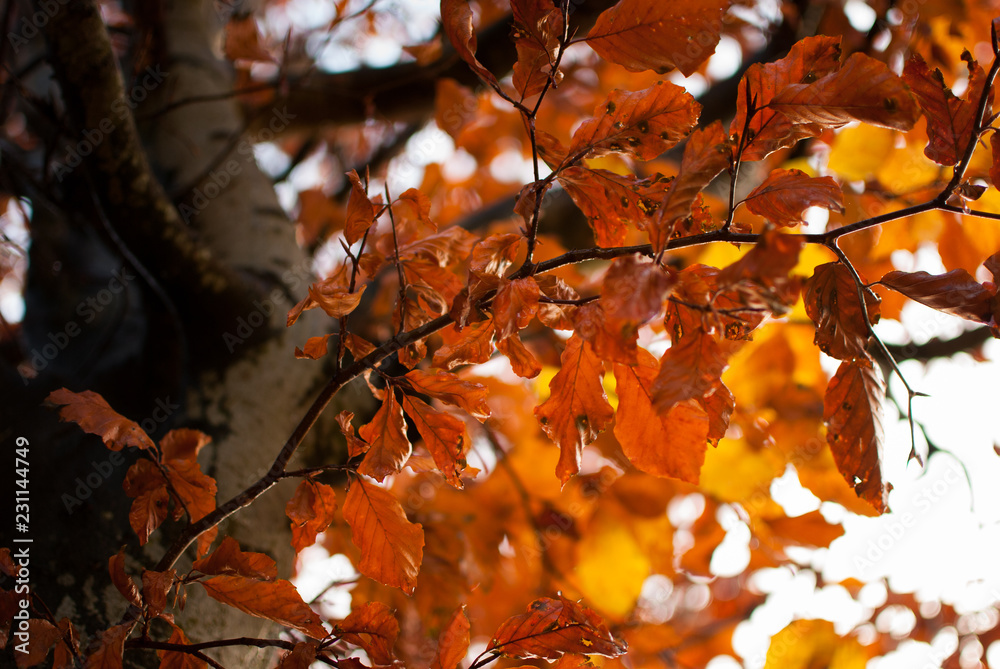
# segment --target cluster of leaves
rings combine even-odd
[[[213,665],[205,649],[242,643],[286,649],[280,667],[305,667],[316,661],[343,667],[381,666],[399,663],[455,669],[475,639],[490,639],[472,668],[503,657],[557,660],[560,667],[589,666],[586,655],[629,656],[636,666],[702,666],[713,656],[732,653],[731,632],[764,598],[746,585],[746,572],[787,562],[789,547],[825,548],[843,532],[817,511],[789,518],[767,491],[790,464],[805,488],[858,514],[884,514],[891,486],[882,478],[884,386],[877,360],[898,371],[872,326],[882,317],[898,317],[900,302],[880,288],[1000,332],[1000,240],[973,240],[963,221],[1000,216],[971,204],[1000,184],[1000,148],[992,105],[1000,58],[994,24],[990,70],[964,54],[969,86],[958,98],[918,54],[897,74],[883,61],[863,53],[844,54],[840,37],[807,36],[776,62],[752,65],[741,78],[732,123],[698,126],[701,106],[684,87],[640,73],[699,72],[719,42],[730,2],[664,3],[624,0],[603,12],[585,36],[576,36],[570,2],[510,1],[517,60],[510,78],[497,78],[477,57],[477,28],[468,2],[441,0],[442,30],[483,85],[479,92],[445,80],[438,87],[438,121],[459,147],[486,163],[497,142],[483,126],[519,133],[535,178],[516,192],[515,221],[480,236],[463,227],[448,194],[460,189],[430,168],[421,188],[372,194],[373,179],[349,172],[349,200],[338,224],[344,260],[287,314],[289,327],[307,310],[321,309],[337,324],[332,333],[306,340],[297,358],[333,358],[333,376],[264,477],[219,506],[214,481],[199,470],[196,455],[209,438],[193,430],[175,430],[156,443],[92,392],[55,391],[49,398],[65,419],[138,456],[125,481],[140,545],[169,517],[189,520],[157,565],[140,571],[141,590],[128,573],[123,552],[109,558],[110,577],[128,604],[126,615],[82,652],[70,621],[33,617],[32,651],[20,666],[39,664],[54,646],[56,666],[116,667],[127,649],[155,649],[166,668]],[[263,554],[245,552],[228,536],[212,551],[217,525],[285,478],[302,479],[286,507],[296,552],[321,540],[330,552],[347,554],[361,574],[348,618],[324,621]],[[380,408],[359,426],[349,411],[337,416],[350,461],[297,470],[287,468],[298,446],[332,396],[363,375]],[[223,604],[288,627],[287,638],[191,641],[173,619],[192,583]],[[776,637],[767,666],[861,665],[881,648],[841,640],[823,621],[798,621]],[[876,244],[864,236],[931,217],[940,225],[942,258],[966,263],[938,276],[893,268],[884,249],[915,248],[920,239]],[[912,183],[883,183],[861,159],[836,154],[847,141],[866,142],[888,158],[913,146],[936,166],[932,177]],[[566,249],[544,230],[544,200],[561,188],[588,219],[596,246]],[[748,570],[737,578],[712,578],[712,558],[726,533],[717,519],[733,508],[753,533]],[[829,146],[836,179],[790,157],[813,137]],[[630,88],[588,91],[583,63]],[[810,206],[829,210],[826,232],[797,232]],[[0,603],[5,641],[16,603],[14,592],[4,591]],[[686,520],[666,512],[684,495],[701,511]],[[175,570],[178,557],[195,541],[197,558],[186,575]],[[841,363],[829,381],[820,366],[820,351]],[[331,471],[347,476],[346,491],[320,480]],[[653,575],[669,583],[657,597],[644,590]],[[167,641],[153,639],[156,619],[171,625]],[[711,185],[725,171],[729,193],[720,197]],[[684,147],[678,164],[660,158],[674,147]],[[8,577],[17,571],[5,549],[0,556]],[[978,282],[972,274],[982,264],[993,280]],[[587,58],[563,56],[589,47]],[[976,152],[988,134],[991,150]]]

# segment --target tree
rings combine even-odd
[[[319,29],[279,34],[297,3],[274,0],[255,11],[246,3],[13,1],[4,4],[2,181],[8,221],[23,220],[31,246],[4,238],[6,286],[23,281],[24,317],[4,325],[4,441],[11,444],[14,523],[0,548],[0,639],[18,665],[204,667],[266,664],[280,650],[281,666],[514,666],[534,657],[574,668],[602,655],[609,666],[700,666],[732,651],[732,631],[766,599],[748,580],[760,568],[793,563],[790,547],[825,548],[843,532],[818,511],[791,517],[770,496],[770,484],[790,466],[806,489],[859,515],[888,513],[891,486],[882,474],[887,377],[899,376],[905,396],[892,398],[914,434],[910,458],[933,458],[943,449],[919,437],[919,412],[898,361],[947,357],[998,336],[1000,142],[992,108],[1000,48],[988,3],[876,3],[870,30],[857,31],[840,5],[785,2],[778,17],[750,1],[441,2],[439,31],[402,50],[397,64],[327,73],[320,64],[331,45],[360,63],[368,36],[410,44],[413,7],[337,2]],[[766,666],[861,666],[900,643],[888,634],[838,636],[828,621],[799,619],[773,638]],[[318,541],[357,567],[350,615],[332,618],[288,582],[296,553]],[[875,331],[879,319],[897,319],[908,300],[970,323],[965,335],[921,344],[886,344]],[[729,510],[751,532],[750,559],[739,574],[721,578],[711,562],[727,532],[718,519]],[[886,603],[918,611],[910,638],[926,641],[960,621],[950,606],[927,618],[912,595],[893,593]],[[894,264],[893,251],[937,250],[944,274]],[[738,72],[719,77],[708,64],[722,38],[743,55]],[[998,629],[964,627],[967,641],[989,645]],[[278,189],[294,190],[294,219],[279,205]],[[446,166],[434,158],[448,142],[460,151]],[[707,84],[697,100],[677,73]],[[820,353],[840,365],[828,379]]]

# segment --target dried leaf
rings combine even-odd
[[[296,359],[307,359],[316,360],[325,356],[328,352],[328,340],[336,334],[334,333],[321,336],[311,337],[307,340],[303,349],[295,348],[294,355]]]
[[[648,2],[641,0],[621,0],[616,5],[602,12],[586,37],[588,44],[603,58],[623,66],[633,72],[652,70],[662,74],[676,67],[686,76],[690,76],[714,53],[723,25],[723,17],[732,0],[703,0],[696,3]]]
[[[457,366],[464,364],[476,364],[486,362],[493,353],[492,341],[494,328],[492,317],[483,321],[466,326],[459,334],[456,340],[439,348],[434,354],[432,361],[434,367],[450,370]]]
[[[184,460],[171,460],[164,464],[164,468],[173,490],[180,498],[189,515],[189,521],[193,524],[216,509],[217,484],[213,478],[202,473],[198,461]],[[199,535],[197,542],[197,552],[199,556],[206,554],[218,531],[218,527],[214,527]]]
[[[512,0],[511,5],[514,23],[512,35],[519,56],[513,68],[512,83],[522,99],[538,94],[543,90],[551,75],[551,67],[554,63],[560,39],[563,34],[563,16],[561,8],[557,8],[551,0]],[[557,72],[554,77],[556,85],[562,79],[561,73]]]
[[[614,259],[604,278],[602,284],[600,302],[606,317],[613,321],[625,321],[638,325],[645,323],[653,318],[662,311],[664,302],[674,282],[674,278],[659,264],[637,254]]]
[[[142,575],[142,590],[143,600],[148,608],[148,616],[152,618],[158,616],[165,610],[167,603],[167,595],[176,580],[176,570],[172,569],[162,572],[143,570]]]
[[[139,425],[115,412],[99,394],[88,390],[78,394],[62,388],[49,394],[46,401],[61,408],[59,414],[61,420],[76,423],[85,432],[101,437],[106,447],[113,451],[119,451],[126,446],[142,449],[155,449],[154,443]]]
[[[416,392],[428,395],[440,401],[461,408],[482,423],[490,416],[491,411],[486,401],[489,391],[485,385],[475,382],[462,380],[456,374],[440,371],[432,375],[419,370],[414,370],[403,376]]]
[[[264,581],[237,575],[220,575],[198,581],[203,586],[210,597],[253,616],[267,619],[298,630],[313,638],[321,639],[327,636],[318,616],[303,600],[293,584],[285,580]]]
[[[795,124],[811,123],[833,128],[855,121],[903,131],[910,130],[919,118],[920,110],[903,81],[882,62],[861,53],[855,53],[849,57],[840,69],[810,84],[791,84],[779,92],[770,102],[770,107],[779,111]]]
[[[247,578],[271,581],[276,580],[278,575],[276,562],[265,554],[253,552],[245,552],[241,550],[237,541],[230,536],[226,536],[215,550],[209,555],[194,561],[191,568],[207,575],[225,575],[242,576]]]
[[[888,511],[888,495],[892,485],[883,482],[881,467],[884,436],[882,422],[882,405],[885,395],[884,388],[870,361],[843,362],[829,383],[824,399],[824,420],[827,425],[827,440],[838,469],[857,494],[880,513]]]
[[[151,533],[159,527],[168,515],[169,495],[166,480],[153,462],[145,458],[134,463],[127,472],[123,487],[127,495],[134,498],[129,515],[130,524],[139,538],[140,545],[145,545]]]
[[[353,482],[345,500],[342,514],[351,529],[353,543],[361,550],[362,556],[358,568],[361,573],[383,584],[400,588],[407,594],[413,593],[423,556],[424,532],[421,525],[412,523],[407,519],[400,504],[392,494],[362,478],[358,478]]]
[[[496,79],[475,56],[477,45],[477,39],[473,28],[472,13],[468,0],[442,0],[440,10],[442,25],[444,31],[458,54],[483,81],[495,88],[499,85]]]
[[[866,346],[869,335],[856,284],[849,270],[837,261],[817,266],[812,277],[806,283],[804,299],[806,312],[816,325],[815,343],[825,353],[840,360],[848,360],[867,357]],[[878,300],[866,292],[865,297],[869,320],[873,325],[879,318],[879,305]]]
[[[707,448],[709,425],[708,416],[704,409],[690,401],[675,404],[666,414],[657,413],[653,404],[653,386],[657,376],[659,365],[655,358],[644,349],[640,349],[637,366],[628,366],[616,363],[613,368],[616,381],[616,390],[619,400],[615,422],[614,433],[627,457],[638,469],[654,475],[675,478],[697,484]]]
[[[412,447],[406,436],[406,428],[402,410],[391,387],[386,392],[382,405],[371,421],[359,430],[360,437],[370,445],[364,460],[358,468],[358,472],[372,477],[379,481],[399,471],[405,463],[412,451]]]
[[[555,659],[566,653],[574,653],[616,657],[626,652],[627,646],[623,641],[615,639],[597,614],[576,602],[560,597],[560,599],[540,598],[530,604],[526,613],[511,617],[500,626],[487,647],[487,651],[492,651],[506,657]]]
[[[838,184],[830,177],[811,177],[799,170],[776,169],[771,172],[765,180],[747,196],[745,203],[748,209],[755,214],[766,218],[778,226],[790,226],[805,222],[802,214],[810,207],[817,206],[843,213],[843,194]]]
[[[434,659],[431,664],[431,669],[457,669],[467,653],[470,643],[470,623],[464,605],[456,609],[438,637],[438,646]]]
[[[564,483],[578,472],[583,446],[593,441],[611,422],[614,412],[607,399],[602,383],[604,371],[602,362],[579,335],[574,335],[569,340],[561,356],[561,368],[550,383],[550,397],[535,409],[535,414],[544,431],[560,448],[561,453],[556,471],[557,475]]]
[[[318,647],[315,642],[300,642],[295,644],[292,650],[283,656],[276,669],[309,669],[315,659]]]
[[[131,577],[125,571],[124,564],[125,550],[123,546],[118,553],[109,559],[109,571],[112,582],[116,588],[129,603],[137,607],[141,607],[141,600],[138,589]]]
[[[496,345],[498,351],[508,358],[512,370],[517,376],[530,379],[539,375],[542,370],[542,365],[537,359],[524,345],[520,338],[519,334],[516,333],[500,341]]]
[[[15,652],[16,666],[20,669],[34,666],[43,662],[54,645],[61,640],[61,632],[57,627],[47,620],[32,618],[27,621],[27,637],[28,641],[26,654],[19,649]]]
[[[725,353],[712,335],[702,333],[696,336],[687,336],[672,345],[661,358],[659,370],[652,387],[654,406],[661,415],[670,411],[675,405],[690,399],[701,401],[713,394],[722,386],[721,376],[728,364]]]
[[[390,608],[381,602],[368,602],[353,610],[345,619],[334,625],[334,633],[339,635],[346,641],[364,649],[375,665],[393,665],[395,658],[393,650],[399,631],[399,625]]]
[[[879,283],[931,308],[976,322],[989,323],[992,317],[995,294],[979,283],[964,269],[956,269],[941,275],[933,275],[926,272],[912,272],[892,271],[883,276]]]
[[[376,210],[374,205],[368,197],[365,186],[362,182],[356,170],[345,173],[351,184],[351,191],[349,196],[344,231],[345,238],[348,244],[352,245],[361,239],[373,223]]]
[[[201,431],[185,428],[171,430],[161,439],[159,444],[163,460],[168,461],[174,460],[195,461],[201,450],[211,442],[211,437]]]
[[[460,476],[466,465],[464,456],[470,441],[465,425],[461,420],[450,415],[436,411],[424,402],[408,395],[403,395],[402,406],[423,439],[439,470],[450,484],[460,490],[463,486]]]
[[[88,655],[84,664],[85,669],[122,669],[124,642],[133,626],[131,623],[127,623],[113,626],[99,633],[93,645],[93,649]]]
[[[658,173],[644,179],[629,175],[625,176],[603,169],[593,169],[582,166],[571,166],[559,171],[558,178],[563,187],[587,218],[594,232],[595,240],[599,246],[606,247],[620,246],[625,243],[629,222],[644,230],[650,223],[650,218],[658,209],[671,180]]]
[[[298,485],[294,494],[285,507],[285,512],[291,522],[292,539],[291,543],[297,553],[314,543],[317,535],[331,525],[334,520],[337,506],[336,492],[331,486],[304,478]]]
[[[352,422],[354,414],[346,410],[342,410],[335,418],[341,432],[344,436],[348,447],[348,454],[350,458],[354,458],[366,452],[370,446],[356,435]]]
[[[157,653],[161,660],[159,669],[207,669],[207,663],[193,655],[188,653],[173,651],[166,651],[158,650]],[[182,629],[176,625],[172,625],[173,630],[168,642],[172,644],[185,645],[190,645],[190,641]]]
[[[595,108],[593,118],[584,121],[574,133],[569,150],[570,155],[576,157],[594,157],[614,152],[628,153],[642,160],[652,160],[679,142],[695,127],[701,108],[694,98],[681,87],[669,82],[658,82],[654,87],[635,92],[613,90],[606,99]]]
[[[537,312],[539,300],[539,287],[532,276],[512,281],[502,281],[494,299],[492,303],[492,310],[495,329],[495,336],[497,340],[502,340],[525,328]]]

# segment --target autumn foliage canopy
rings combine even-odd
[[[293,333],[304,312],[319,309],[330,318],[327,335],[302,339],[289,366],[331,364],[328,382],[264,475],[232,499],[222,499],[197,458],[210,436],[193,429],[175,429],[156,441],[94,392],[59,389],[47,398],[55,412],[130,459],[122,494],[131,499],[129,522],[138,546],[171,527],[168,551],[140,569],[126,569],[125,550],[108,556],[109,575],[123,599],[120,622],[91,639],[80,639],[71,622],[33,608],[31,652],[16,663],[112,669],[140,650],[157,652],[163,669],[207,667],[218,641],[182,626],[185,598],[199,595],[282,626],[272,639],[235,641],[279,649],[279,667],[484,666],[702,667],[719,654],[733,656],[732,633],[766,598],[750,581],[757,570],[790,564],[797,548],[826,548],[844,531],[817,511],[791,517],[770,497],[771,482],[789,472],[816,497],[862,515],[888,514],[891,486],[882,473],[887,377],[899,374],[898,353],[873,328],[914,301],[1000,337],[1000,142],[994,110],[1000,20],[978,10],[938,16],[891,11],[877,50],[864,43],[838,8],[776,60],[752,63],[738,78],[721,119],[707,120],[685,77],[716,83],[707,68],[721,38],[741,45],[751,2],[621,0],[581,27],[573,0],[441,1],[441,36],[407,51],[422,64],[459,58],[477,76],[478,87],[442,77],[435,82],[435,122],[472,166],[465,174],[430,161],[419,185],[397,192],[378,166],[348,172],[343,205],[321,189],[300,193],[298,233],[302,244],[338,248],[339,260],[286,315]],[[268,555],[246,550],[218,526],[287,477],[298,483],[285,508],[295,552],[316,544],[349,558],[358,573],[347,617],[331,618],[301,595]],[[766,667],[858,666],[897,647],[898,637],[838,635],[827,621],[798,620],[773,638]],[[337,414],[346,459],[305,466],[292,457],[324,409],[351,381],[362,385],[374,408]],[[749,559],[740,573],[720,576],[712,568],[727,512],[750,530]],[[234,20],[227,49],[249,83],[252,62],[276,56],[253,26]],[[507,26],[517,61],[510,71],[493,71],[480,60],[478,34],[498,21]],[[958,617],[948,608],[937,620],[920,619],[910,638],[927,641]],[[902,378],[905,396],[895,398],[905,420],[931,405]],[[944,272],[916,271],[906,258],[919,249],[937,249]],[[9,637],[17,597],[8,586],[0,595],[0,642]],[[567,232],[548,204],[561,196],[578,210],[578,229]],[[471,220],[482,204],[506,198],[513,206],[487,223]],[[521,164],[522,182],[499,175],[498,161]],[[922,462],[929,454],[915,442],[891,447]],[[0,569],[12,580],[18,568],[4,547]],[[911,596],[892,594],[890,603],[917,607]]]

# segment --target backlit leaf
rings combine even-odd
[[[237,541],[228,535],[211,554],[194,561],[192,568],[206,575],[235,575],[242,576],[247,578],[272,581],[277,579],[278,574],[275,560],[265,554],[253,552],[246,552],[241,550]]]
[[[593,117],[583,122],[575,132],[568,153],[575,157],[594,157],[614,152],[631,154],[642,160],[651,160],[679,142],[695,127],[700,111],[700,105],[681,87],[669,82],[659,82],[652,87],[634,93],[615,89],[594,110]]]
[[[155,449],[154,443],[139,425],[115,412],[99,394],[89,390],[77,393],[62,388],[49,394],[46,401],[60,407],[59,414],[61,420],[75,423],[85,432],[99,436],[110,450],[119,451],[126,446],[142,449]]]
[[[600,617],[588,608],[562,597],[560,599],[542,598],[536,600],[529,605],[527,613],[513,616],[501,625],[488,645],[487,650],[509,657],[554,659],[566,653],[574,653],[615,657],[624,653],[627,648],[625,643],[614,638]]]
[[[285,512],[291,522],[292,539],[291,543],[297,553],[316,542],[316,535],[325,530],[334,520],[337,506],[336,493],[330,486],[304,478],[297,487],[295,492],[285,507]]]
[[[400,504],[392,494],[362,478],[353,481],[344,503],[343,514],[345,520],[351,528],[352,540],[361,551],[362,557],[357,567],[361,573],[383,584],[400,588],[409,595],[413,592],[423,555],[424,533],[422,525],[412,523],[407,519]]]
[[[480,383],[463,380],[454,374],[446,372],[439,372],[431,374],[418,370],[414,370],[403,376],[416,392],[428,395],[440,401],[460,408],[481,422],[485,421],[490,415],[491,411],[486,401],[488,394],[488,388]]]
[[[475,56],[477,48],[477,39],[473,26],[472,10],[467,0],[441,0],[440,12],[443,29],[461,59],[466,62],[475,73],[488,84],[497,87],[496,77],[490,73]]]
[[[293,584],[285,580],[263,581],[236,575],[221,575],[197,581],[203,586],[210,597],[253,616],[267,619],[298,630],[313,638],[322,639],[328,634],[321,624],[319,617],[303,600]]]
[[[544,87],[549,77],[551,67],[554,63],[559,42],[563,32],[563,16],[561,8],[557,8],[551,0],[512,0],[511,6],[514,22],[514,28],[512,35],[518,54],[518,59],[514,66],[512,83],[522,99],[539,93]],[[562,74],[557,72],[555,83],[559,83]]]
[[[843,212],[843,194],[838,184],[831,177],[811,177],[799,170],[790,170],[776,169],[771,172],[765,180],[746,197],[745,204],[750,211],[769,220],[779,226],[790,226],[804,222],[803,215],[810,206],[818,206],[835,211]]]
[[[300,642],[295,644],[292,650],[283,656],[277,666],[277,669],[308,669],[315,659],[318,646],[315,642]]]
[[[492,341],[494,328],[492,317],[481,322],[468,325],[458,333],[457,337],[452,343],[444,345],[435,352],[432,361],[434,366],[440,368],[448,370],[463,364],[475,364],[485,362],[489,359],[493,351]]]
[[[827,425],[827,440],[839,470],[858,495],[869,503],[881,514],[888,510],[888,495],[891,485],[883,482],[881,467],[884,436],[882,422],[882,403],[885,397],[884,387],[870,362],[843,362],[834,377],[830,380],[824,399],[824,419]]]
[[[352,245],[361,239],[365,233],[373,223],[375,214],[375,207],[367,195],[365,186],[362,182],[356,170],[352,170],[347,176],[351,184],[351,191],[349,196],[344,231],[344,235],[348,244]]]
[[[142,592],[143,600],[147,604],[149,617],[155,617],[165,610],[167,603],[167,595],[176,580],[176,570],[171,569],[163,572],[144,570],[142,574]]]
[[[587,43],[604,58],[621,65],[632,71],[654,70],[659,73],[664,73],[676,67],[686,76],[690,76],[713,54],[723,27],[723,16],[731,0],[703,0],[695,3],[647,2],[640,0],[622,0],[602,13],[587,36]]]
[[[700,402],[712,394],[722,385],[721,376],[728,364],[726,355],[713,336],[708,334],[701,334],[696,336],[685,337],[670,347],[660,360],[660,366],[652,387],[652,398],[657,411],[662,414],[668,413],[675,405],[690,399]]]
[[[344,436],[348,447],[348,454],[350,458],[356,457],[366,452],[369,448],[368,444],[358,437],[354,429],[352,422],[354,413],[344,410],[337,414],[335,418],[341,432]]]
[[[992,316],[995,294],[979,283],[964,269],[957,269],[940,275],[933,275],[926,272],[912,272],[892,271],[883,276],[879,283],[931,308],[963,318],[983,323],[989,323]]]
[[[217,484],[213,478],[202,473],[197,460],[171,460],[163,465],[173,490],[180,498],[189,515],[189,521],[193,524],[216,509]],[[205,555],[218,532],[218,527],[214,527],[199,535],[197,542],[197,555]]]
[[[767,653],[764,669],[811,669],[815,667],[827,667],[839,669],[864,669],[869,656],[856,638],[844,638],[836,634],[833,623],[825,620],[795,620],[774,636]]]
[[[565,483],[578,472],[583,446],[592,442],[611,422],[614,412],[607,399],[602,383],[604,371],[602,362],[579,335],[574,335],[569,340],[561,356],[561,368],[549,384],[551,396],[535,410],[535,414],[544,431],[560,448],[560,456],[556,471],[557,476]]]
[[[334,332],[326,335],[311,337],[307,340],[303,349],[295,348],[294,355],[297,359],[307,359],[316,360],[324,356],[328,353],[328,340],[336,334]]]
[[[138,589],[131,577],[125,572],[124,563],[124,546],[118,553],[109,559],[109,571],[112,582],[116,588],[128,602],[135,606],[141,606],[141,601]]]
[[[516,333],[496,343],[497,351],[507,357],[515,374],[523,378],[535,378],[542,370],[542,365],[524,345],[520,338],[519,334]]]
[[[707,412],[695,403],[687,401],[676,404],[665,414],[657,413],[653,403],[653,386],[657,376],[659,366],[655,358],[644,349],[640,349],[637,365],[629,366],[618,363],[613,366],[619,402],[615,418],[614,433],[627,457],[638,468],[653,475],[675,478],[697,484],[708,441],[709,422]]]
[[[459,477],[466,464],[464,455],[470,441],[464,423],[457,418],[448,414],[436,411],[420,399],[407,395],[403,395],[402,406],[423,439],[438,468],[447,481],[456,488],[464,487]]]
[[[492,310],[495,327],[495,336],[497,340],[501,340],[525,328],[537,312],[540,292],[537,284],[533,277],[502,282],[492,303]]]
[[[339,635],[346,641],[364,649],[371,659],[377,665],[392,665],[395,657],[393,650],[399,631],[399,625],[390,608],[381,602],[367,602],[351,612],[348,617],[334,625],[334,632]]]
[[[451,618],[441,631],[438,640],[438,645],[435,657],[431,664],[431,669],[456,669],[467,653],[470,642],[470,622],[463,605],[453,613]]]
[[[641,256],[635,254],[614,260],[604,277],[601,289],[600,303],[607,318],[614,321],[628,321],[638,325],[649,321],[662,311],[664,302],[674,282],[672,275],[660,265]]]
[[[571,166],[560,171],[558,178],[563,187],[587,218],[594,232],[595,240],[599,246],[610,247],[624,244],[629,222],[642,230],[649,225],[650,218],[658,209],[671,180],[659,174],[643,179],[629,175],[623,176],[607,170],[589,168],[581,166]]]
[[[856,284],[849,270],[840,263],[835,262],[817,266],[811,278],[807,280],[804,298],[806,311],[816,326],[815,342],[822,351],[833,357],[843,360],[868,357],[865,350],[869,335]],[[866,293],[865,298],[869,321],[874,324],[878,320],[879,308],[877,299]]]
[[[129,468],[123,486],[125,493],[134,499],[129,515],[130,525],[139,537],[140,545],[145,545],[151,533],[157,529],[167,517],[170,495],[167,488],[166,480],[153,462],[146,459],[140,459]]]
[[[368,451],[358,469],[360,473],[370,476],[379,481],[399,471],[410,455],[412,447],[406,436],[406,429],[402,409],[395,396],[393,389],[389,388],[386,392],[382,405],[370,422],[359,429],[359,436],[370,445]]]

